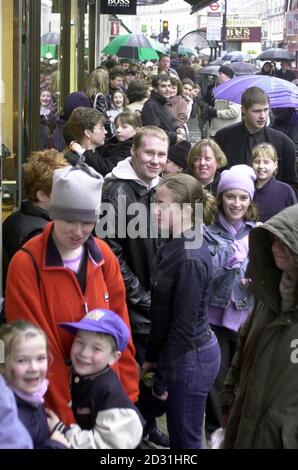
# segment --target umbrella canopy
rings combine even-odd
[[[49,33],[45,33],[41,38],[41,45],[59,45],[60,43],[60,33],[58,32],[47,32]]]
[[[210,75],[218,76],[218,71],[220,67],[219,65],[208,65],[210,66],[203,67],[197,71],[197,74]]]
[[[233,51],[221,57],[222,60],[225,61],[238,62],[245,61],[249,61],[251,58],[252,57],[248,54],[240,51]]]
[[[178,53],[187,56],[185,55],[189,56],[194,55],[196,56],[197,54],[192,48],[181,45],[178,48]]]
[[[166,52],[164,47],[156,41],[141,34],[131,34],[127,35],[122,35],[115,38],[101,51],[108,55],[116,55],[121,58],[123,58],[141,61],[142,60],[158,60],[159,56],[158,53],[162,54]]]
[[[294,54],[285,49],[279,48],[271,48],[262,52],[257,58],[259,60],[273,60],[277,61],[284,60],[295,60],[295,58]]]
[[[246,62],[234,62],[228,65],[228,67],[234,71],[234,72],[237,76],[242,75],[255,74],[259,72],[261,70],[254,65]]]
[[[242,94],[247,88],[255,86],[261,88],[268,96],[271,108],[298,107],[298,87],[292,83],[285,80],[274,77],[262,75],[248,75],[244,76],[240,76],[227,81],[213,89],[214,98],[232,101],[241,104],[241,100]]]

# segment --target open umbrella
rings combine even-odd
[[[165,48],[161,44],[156,41],[141,34],[131,34],[127,35],[122,35],[115,38],[101,51],[108,55],[116,55],[121,58],[131,59],[132,61],[153,60],[158,60],[159,58],[158,53],[162,54],[165,53]]]
[[[60,33],[58,32],[47,32],[49,33],[45,33],[42,37],[41,35],[41,45],[59,45],[60,43]]]
[[[241,100],[242,94],[247,88],[255,86],[261,88],[268,96],[271,108],[298,107],[298,87],[292,83],[285,80],[274,77],[262,75],[248,75],[244,76],[239,76],[227,81],[213,89],[214,98],[232,101],[241,104]]]
[[[261,70],[258,68],[253,64],[252,64],[245,62],[233,62],[227,66],[231,69],[232,69],[237,76],[242,75],[255,74],[259,72]]]
[[[218,71],[220,67],[219,65],[208,65],[210,66],[203,67],[197,71],[197,74],[208,75],[212,75],[216,76],[218,75]]]
[[[248,61],[251,59],[251,56],[248,54],[241,51],[231,51],[233,52],[228,53],[221,57],[222,60],[225,61],[235,62]]]
[[[178,53],[183,55],[186,56],[190,56],[195,55],[196,57],[197,53],[191,48],[186,46],[180,45],[179,45],[178,49]]]
[[[276,61],[285,60],[295,60],[295,58],[294,54],[285,49],[281,48],[269,48],[261,53],[257,58],[259,60],[272,60]]]

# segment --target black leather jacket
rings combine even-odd
[[[154,197],[155,189],[149,189],[132,180],[116,179],[106,180],[103,187],[102,202],[103,212],[99,223],[96,228],[96,234],[107,242],[118,258],[126,287],[128,309],[133,333],[144,334],[150,334],[150,317],[149,313],[151,300],[151,278],[153,262],[157,251],[158,241],[157,237],[150,237],[150,230],[151,214],[149,209]],[[141,214],[136,212],[131,215],[127,213],[127,207],[133,203],[140,203],[142,208]],[[142,235],[135,238],[128,235],[128,227],[142,230]],[[115,231],[113,234],[112,225],[108,231],[106,226],[113,222],[115,215]],[[111,204],[114,208],[105,208],[105,203]],[[137,218],[141,222],[138,227]]]

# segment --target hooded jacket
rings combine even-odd
[[[102,218],[96,228],[96,233],[100,238],[104,238],[118,258],[126,287],[127,301],[133,333],[149,334],[150,328],[150,297],[152,266],[157,250],[158,238],[150,235],[150,229],[152,225],[150,205],[154,200],[155,189],[160,180],[159,176],[154,178],[149,186],[143,182],[136,174],[131,165],[131,157],[118,163],[111,173],[106,176],[102,194]],[[128,232],[129,227],[139,229],[138,237],[132,237]],[[137,208],[131,204],[140,204],[141,211],[138,215]],[[127,211],[130,205],[132,212]],[[105,229],[110,226],[110,230]]]
[[[221,395],[221,402],[224,414],[229,415],[223,448],[244,449],[298,449],[298,379],[298,306],[297,289],[294,283],[292,293],[286,293],[281,280],[289,279],[276,266],[271,249],[272,242],[271,233],[277,237],[294,252],[294,258],[298,270],[298,204],[276,215],[263,225],[256,228],[250,233],[250,260],[246,276],[251,278],[251,288],[258,302],[253,313],[241,331],[238,349],[235,355]]]
[[[69,357],[73,336],[57,327],[59,322],[78,322],[87,312],[97,308],[105,308],[116,312],[130,326],[125,299],[125,289],[117,260],[107,245],[103,241],[90,236],[86,243],[88,254],[85,292],[83,294],[75,274],[63,266],[63,262],[50,236],[54,224],[50,222],[45,228],[43,232],[25,244],[25,248],[31,253],[35,261],[39,276],[38,280],[32,258],[27,253],[22,251],[17,252],[10,264],[8,272],[6,299],[6,312],[8,321],[13,321],[19,319],[25,319],[39,325],[45,332],[48,338],[51,352],[53,358],[49,368],[49,379],[50,383],[46,399],[48,407],[57,413],[60,418],[67,424],[75,422],[72,412],[69,407],[70,397],[69,385],[70,381],[70,374],[65,362]],[[134,347],[131,338],[128,346],[117,363],[114,367],[130,399],[136,402],[138,395],[138,372],[136,363],[134,359]]]

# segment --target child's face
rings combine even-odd
[[[197,97],[200,91],[200,88],[198,87],[194,87],[192,91],[192,97],[195,98]]]
[[[120,93],[115,93],[113,96],[113,102],[115,107],[117,108],[121,108],[123,105],[124,98],[123,97],[122,93],[118,92]]]
[[[43,381],[46,377],[48,365],[48,359],[47,348],[45,339],[41,334],[37,333],[36,336],[29,338],[21,337],[14,347],[6,365],[5,366],[5,376],[10,385],[22,392],[31,394],[37,392],[40,388]]]
[[[193,87],[191,85],[187,84],[183,84],[183,95],[185,96],[192,97],[192,95]]]
[[[48,91],[43,91],[40,96],[40,99],[41,105],[47,107],[51,102],[52,98],[52,94]]]
[[[112,365],[117,360],[115,352],[112,352],[112,347],[109,339],[104,336],[100,336],[95,333],[79,330],[75,338],[72,346],[70,355],[73,368],[78,375],[83,376],[92,375],[101,371],[107,367]]]
[[[131,138],[136,134],[136,130],[132,125],[125,123],[118,122],[116,128],[116,137],[118,141],[125,141]]]
[[[258,181],[265,183],[271,179],[274,173],[277,168],[277,162],[266,156],[257,156],[252,162],[252,166],[255,173]]]
[[[175,85],[171,85],[171,92],[170,97],[176,96],[177,94],[178,87]]]

